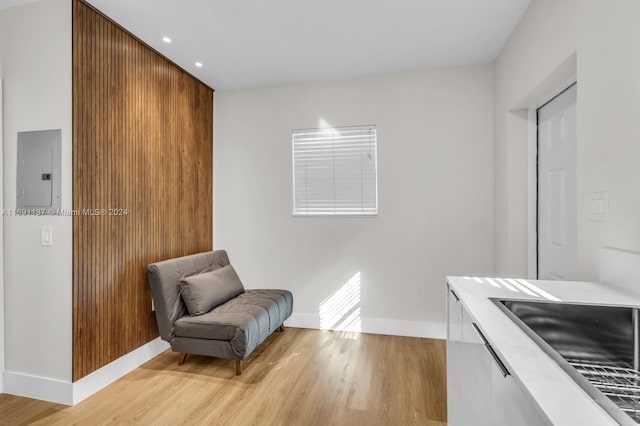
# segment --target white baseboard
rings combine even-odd
[[[73,383],[55,379],[35,376],[19,373],[5,371],[3,374],[4,384],[3,390],[5,393],[48,401],[68,405],[75,405],[161,353],[170,347],[167,343],[157,338]]]
[[[123,356],[103,367],[73,383],[73,406],[102,389],[121,377],[163,352],[170,347],[168,343],[157,338],[152,341]]]
[[[446,339],[446,323],[411,321],[374,318],[366,318],[362,317],[360,320],[359,332],[365,333],[426,338],[441,339]],[[286,326],[297,328],[321,329],[320,315],[297,313],[293,313],[290,318],[285,322]],[[328,330],[344,330],[340,328],[329,327]]]
[[[4,387],[3,389],[4,393],[31,398],[48,401],[61,404],[72,405],[73,399],[72,397],[73,391],[72,383],[60,380],[44,377],[36,376],[20,373],[5,371],[3,374]]]

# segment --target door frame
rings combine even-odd
[[[557,87],[553,94],[541,98],[535,103],[527,108],[527,119],[528,123],[527,134],[528,143],[527,150],[527,261],[527,275],[528,279],[538,279],[538,129],[537,110],[561,94],[575,84],[579,84],[575,73]]]

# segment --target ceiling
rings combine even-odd
[[[237,0],[87,0],[91,4],[157,50],[217,90],[222,90],[387,73],[493,62],[528,6],[531,0]],[[0,8],[2,3],[16,3],[25,0],[0,0]],[[161,41],[165,35],[173,41],[168,44]],[[200,69],[195,66],[196,61],[204,64]]]

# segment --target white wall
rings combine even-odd
[[[571,73],[577,73],[578,85],[577,117],[578,151],[578,279],[598,280],[598,255],[600,247],[609,246],[640,251],[640,192],[636,189],[640,178],[640,84],[640,67],[640,27],[636,23],[640,10],[640,3],[633,0],[618,0],[607,2],[596,0],[534,0],[495,63],[494,76],[495,98],[496,207],[495,212],[496,272],[500,275],[526,276],[527,254],[527,126],[525,108],[536,106],[554,91],[560,91]],[[609,217],[601,222],[590,220],[588,193],[609,190],[611,209]],[[574,61],[577,56],[577,66],[566,66]]]
[[[578,39],[578,70],[579,86],[577,111],[578,123],[578,266],[584,279],[594,279],[598,277],[598,248],[607,246],[640,251],[640,31],[640,3],[636,0],[617,0],[613,1],[583,0],[581,7],[581,23]],[[609,191],[610,215],[605,221],[592,221],[589,217],[589,192]]]
[[[67,381],[71,381],[72,353],[72,217],[52,216],[4,217],[5,289],[5,321],[6,371]],[[0,56],[2,60],[1,76],[4,80],[4,148],[3,168],[5,209],[16,208],[17,131],[62,128],[62,207],[70,210],[72,203],[72,155],[72,111],[71,2],[67,0],[48,0],[0,11]],[[54,247],[44,247],[39,243],[42,225],[52,225]]]
[[[214,160],[214,248],[225,248],[247,287],[289,288],[294,293],[297,318],[305,317],[308,325],[317,324],[320,303],[360,271],[362,331],[443,336],[445,317],[445,275],[491,274],[493,261],[493,128],[492,66],[470,67],[216,93]],[[325,123],[334,126],[377,124],[378,134],[379,215],[374,218],[298,218],[291,215],[292,196],[291,129],[321,126]]]
[[[526,107],[533,107],[551,94],[547,90],[558,91],[562,88],[544,84],[564,62],[574,54],[576,49],[577,8],[578,0],[534,0],[494,64],[495,110],[494,124],[495,142],[495,269],[498,276],[527,276],[527,154],[528,136]],[[561,85],[565,75],[555,79]]]

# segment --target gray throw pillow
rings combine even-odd
[[[183,278],[179,283],[180,293],[191,316],[201,315],[208,312],[215,307],[231,299],[244,292],[244,287],[231,264],[215,270]]]

